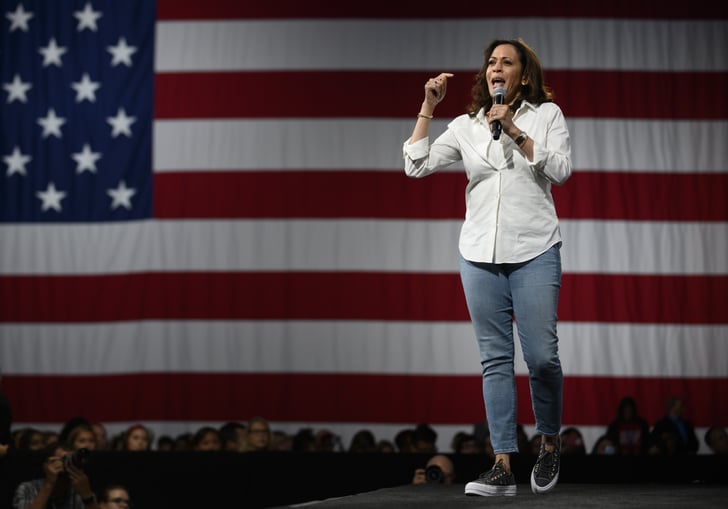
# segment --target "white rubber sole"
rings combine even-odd
[[[531,479],[531,489],[534,494],[543,494],[547,493],[553,489],[556,485],[558,481],[559,476],[558,472],[553,480],[547,485],[542,487],[537,485],[535,479],[533,471],[532,470]]]
[[[517,492],[517,489],[515,485],[509,486],[496,486],[488,485],[475,481],[466,484],[465,489],[465,494],[471,496],[515,496]]]

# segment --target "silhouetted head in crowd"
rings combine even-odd
[[[433,453],[437,452],[437,448],[436,444],[437,440],[437,433],[428,424],[422,423],[417,426],[414,431],[414,446],[415,452],[424,453]]]
[[[718,426],[711,426],[706,432],[704,440],[706,444],[715,454],[722,455],[728,454],[728,434],[725,428]]]

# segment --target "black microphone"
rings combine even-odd
[[[503,104],[505,99],[506,91],[504,87],[499,86],[494,89],[493,94],[494,100],[494,104]],[[500,121],[497,120],[492,123],[492,139],[497,141],[500,137],[502,130],[502,126]]]

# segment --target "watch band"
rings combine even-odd
[[[519,135],[514,139],[515,144],[519,146],[526,140],[528,136],[526,132],[525,131],[521,131]]]

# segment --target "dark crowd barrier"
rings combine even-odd
[[[415,469],[424,466],[430,455],[407,454],[291,453],[161,452],[93,452],[86,469],[95,492],[107,484],[123,484],[129,489],[136,509],[158,509],[186,507],[217,507],[254,508],[273,507],[343,496],[410,483]],[[701,455],[677,458],[653,457],[563,456],[560,483],[693,483],[728,484],[728,457]],[[42,477],[42,455],[16,453],[0,461],[0,508],[11,507],[12,494],[19,482]],[[492,464],[487,457],[476,455],[452,456],[456,470],[456,482],[463,483],[473,479]],[[515,455],[511,461],[518,483],[527,483],[535,458]]]

